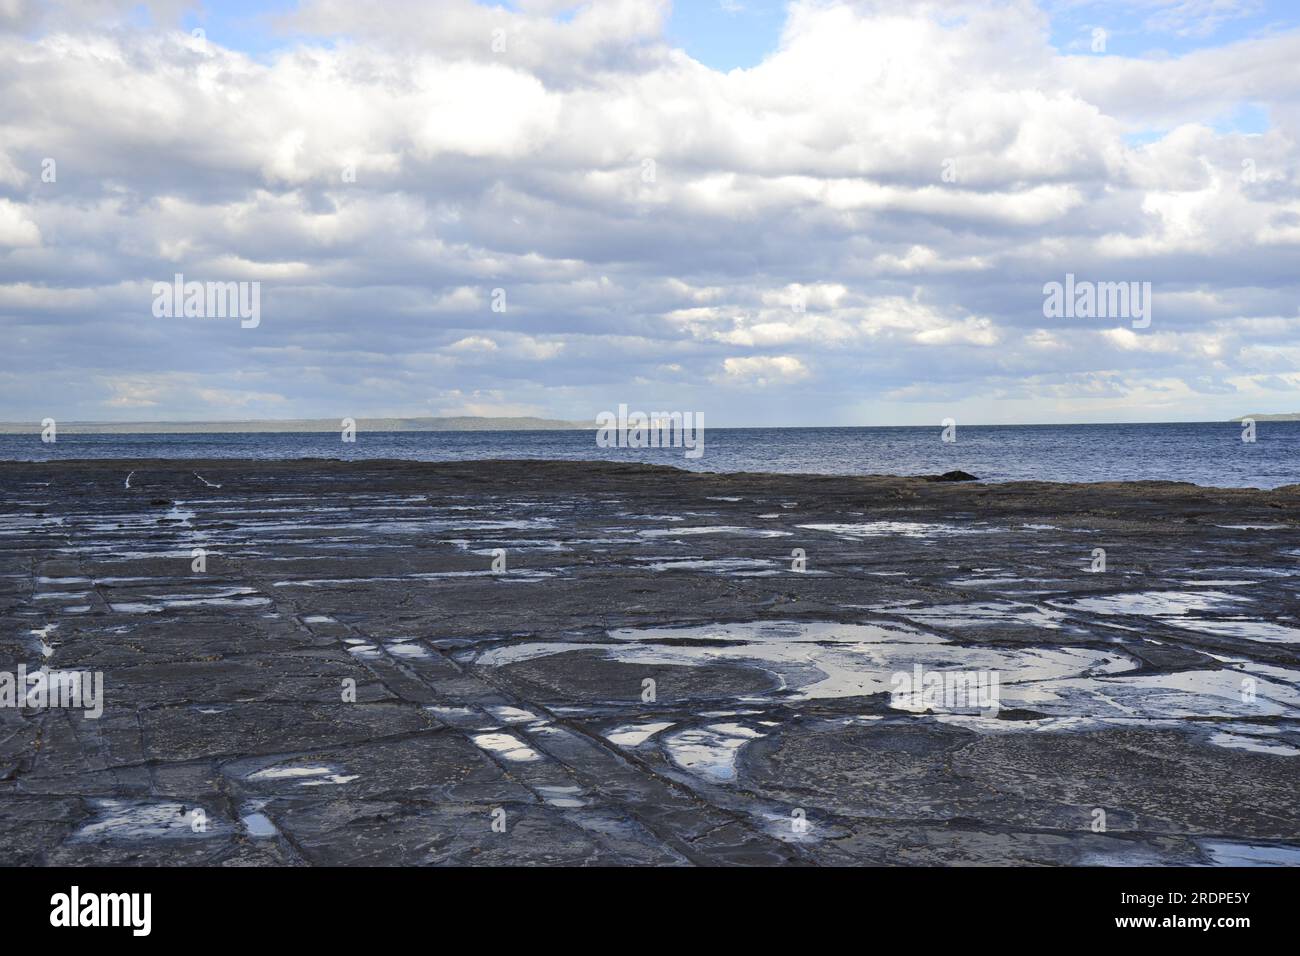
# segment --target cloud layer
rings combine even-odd
[[[57,6],[6,0],[0,3],[0,301],[9,359],[0,368],[0,419],[195,418],[532,413],[584,419],[615,405],[704,410],[716,424],[871,424],[1000,421],[1210,419],[1300,407],[1300,150],[1300,29],[1279,27],[1175,57],[1130,57],[1053,47],[1050,15],[1032,4],[792,3],[778,48],[753,68],[719,73],[665,42],[666,1],[520,2],[513,12],[458,0],[369,4],[308,0],[275,25],[293,39],[264,56],[228,49],[178,27],[185,4],[154,5],[149,26],[109,0],[75,17]],[[1155,308],[1148,329],[1121,319],[1045,319],[1042,286],[1069,273],[1083,280],[1152,282]],[[260,281],[262,321],[153,317],[151,287],[180,273],[192,281]],[[1152,5],[1185,31],[1188,5]],[[1262,129],[1242,129],[1242,110],[1268,117]]]

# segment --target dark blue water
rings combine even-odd
[[[404,432],[358,432],[355,443],[343,443],[338,433],[60,435],[55,444],[43,444],[38,435],[0,435],[0,459],[42,460],[70,458],[387,458],[429,461],[496,458],[597,459],[667,464],[694,470],[806,473],[918,475],[961,469],[987,480],[1101,481],[1155,479],[1187,481],[1210,486],[1269,488],[1300,481],[1300,422],[1258,422],[1256,443],[1242,443],[1240,425],[1229,423],[1006,426],[959,426],[955,443],[942,443],[940,427],[706,429],[703,457],[686,459],[683,449],[622,449],[597,447],[594,431]]]

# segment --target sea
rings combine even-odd
[[[688,458],[685,448],[654,449],[599,447],[595,430],[395,432],[357,432],[354,442],[342,442],[341,433],[58,434],[54,443],[43,443],[38,435],[0,435],[0,460],[116,459],[377,459],[429,461],[502,459],[605,460],[662,464],[691,470],[864,475],[924,475],[963,470],[985,481],[1099,482],[1141,480],[1185,481],[1205,486],[1270,488],[1300,482],[1300,421],[1256,422],[1255,442],[1244,442],[1242,426],[1231,422],[1152,424],[960,426],[947,442],[940,427],[706,428],[702,455]]]

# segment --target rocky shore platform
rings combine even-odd
[[[614,865],[1297,864],[1300,859],[1300,485],[1264,491],[1157,482],[1083,485],[704,473],[608,462],[148,461],[0,463],[0,861],[11,864],[322,865]],[[50,683],[102,676],[101,713],[18,698],[3,699],[4,676],[45,670]]]

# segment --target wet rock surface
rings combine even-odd
[[[339,865],[390,864],[846,865],[1300,863],[1300,485],[1263,492],[1156,482],[1082,485],[701,473],[615,463],[310,461],[114,461],[0,464],[0,672],[102,673],[101,717],[70,707],[0,706],[0,859],[13,864]],[[969,678],[926,697],[920,675]]]

